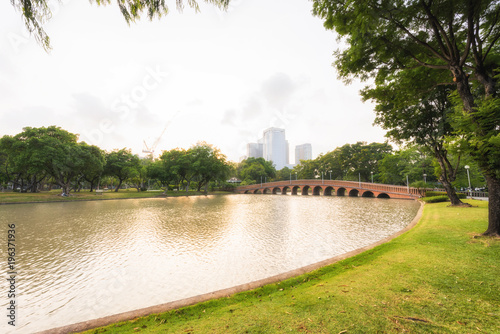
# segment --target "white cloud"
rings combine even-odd
[[[115,5],[101,7],[83,2],[65,1],[58,8],[52,20],[45,25],[54,49],[49,55],[25,33],[21,17],[7,1],[0,5],[0,135],[18,133],[24,126],[55,125],[93,139],[105,149],[128,147],[139,154],[144,140],[153,143],[168,123],[168,128],[158,146],[157,150],[191,146],[201,139],[219,147],[231,159],[236,160],[245,153],[246,142],[258,139],[265,128],[272,126],[284,127],[291,145],[293,159],[293,145],[310,141],[315,154],[331,150],[348,142],[365,141],[383,141],[383,131],[372,126],[374,116],[372,106],[361,102],[358,93],[360,85],[346,86],[338,80],[332,66],[332,52],[337,47],[333,33],[324,29],[320,20],[311,16],[311,3],[299,0],[253,1],[233,1],[229,11],[222,12],[210,5],[201,4],[201,14],[186,8],[182,14],[173,11],[161,20],[149,21],[145,19],[128,27]],[[150,71],[168,73],[155,82]],[[18,37],[15,44],[12,36]]]

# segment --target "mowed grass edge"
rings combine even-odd
[[[84,333],[282,333],[286,332],[323,333],[500,333],[500,284],[499,279],[500,239],[477,236],[487,228],[487,202],[469,201],[473,208],[452,208],[446,203],[426,204],[420,221],[414,229],[387,243],[353,257],[304,275],[257,289],[179,309],[91,330]]]
[[[50,202],[66,202],[79,201],[100,200],[123,199],[149,198],[164,197],[198,196],[208,195],[202,192],[192,191],[187,192],[183,191],[168,191],[166,196],[160,191],[142,191],[140,192],[133,188],[121,189],[117,192],[112,191],[108,191],[98,194],[84,190],[77,192],[71,192],[70,196],[62,198],[60,189],[35,193],[0,192],[0,205],[5,204],[45,203]],[[210,192],[207,194],[209,195],[232,194],[232,192],[218,191]]]

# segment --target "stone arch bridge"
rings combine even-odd
[[[294,195],[317,195],[330,196],[334,195],[339,196],[362,197],[384,198],[405,199],[416,199],[422,197],[418,189],[410,187],[362,182],[333,180],[292,180],[288,181],[284,181],[261,183],[245,186],[238,186],[235,192],[245,194],[281,194],[285,195],[289,194]]]

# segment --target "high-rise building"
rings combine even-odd
[[[262,157],[267,161],[272,161],[276,169],[279,170],[288,165],[289,161],[289,144],[285,137],[285,130],[283,129],[271,127],[265,130],[261,139],[259,139],[257,143],[247,143],[247,156],[257,158]]]
[[[263,144],[263,156],[266,161],[272,161],[276,169],[280,170],[288,164],[288,143],[285,138],[285,129],[276,128],[272,127],[265,130],[263,136],[262,140]]]
[[[257,143],[248,143],[247,146],[247,157],[249,157],[258,158],[263,157],[263,144],[259,142]]]
[[[311,160],[312,158],[312,145],[309,143],[305,143],[307,144],[297,145],[295,148],[295,162],[296,164],[300,164],[300,160]]]

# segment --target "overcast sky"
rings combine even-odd
[[[26,31],[20,14],[6,1],[0,2],[0,136],[17,134],[26,126],[36,127],[54,125],[80,135],[80,139],[108,150],[127,147],[135,153],[141,153],[144,139],[150,147],[167,127],[155,151],[179,147],[187,148],[199,141],[205,141],[218,147],[234,162],[246,153],[246,144],[260,138],[264,129],[274,126],[286,129],[286,136],[290,143],[290,162],[294,162],[294,147],[299,144],[312,143],[314,157],[347,143],[385,141],[383,130],[372,125],[374,117],[372,104],[362,102],[358,93],[363,84],[343,85],[331,64],[334,60],[333,53],[337,46],[334,33],[323,28],[321,20],[311,15],[312,3],[306,0],[233,0],[227,13],[201,3],[201,14],[187,8],[181,14],[173,10],[164,18],[151,22],[146,18],[128,26],[115,5],[99,7],[86,1],[65,0],[53,3],[53,17],[44,27],[50,37],[53,50],[47,54]]]

